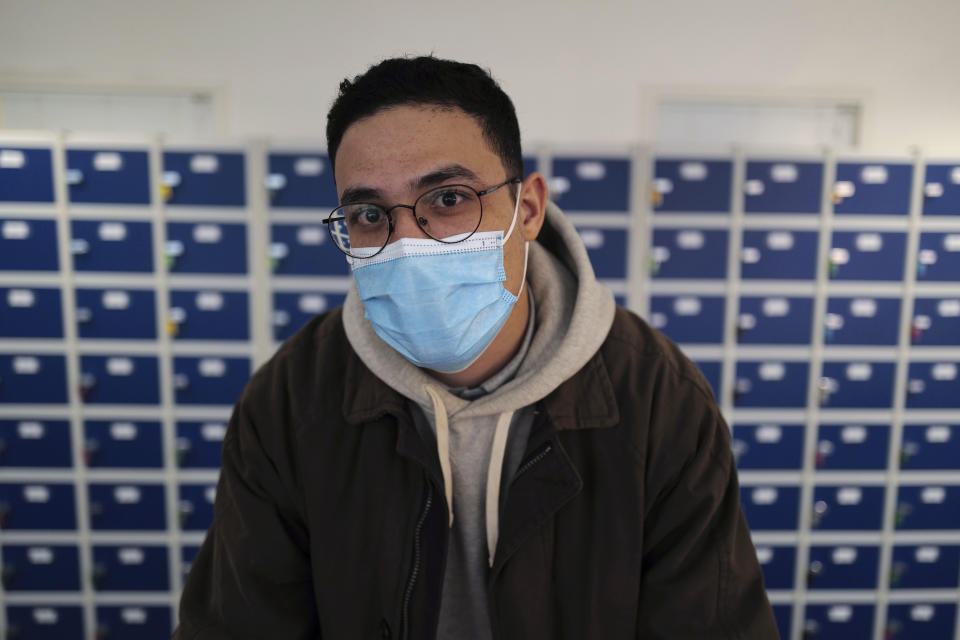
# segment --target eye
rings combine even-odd
[[[474,193],[465,188],[455,187],[444,187],[431,192],[421,201],[421,205],[426,205],[428,210],[427,213],[449,215],[458,213],[471,207],[476,198]]]
[[[345,217],[347,218],[348,226],[355,227],[365,227],[378,226],[384,224],[387,218],[385,211],[376,205],[359,204],[346,207]]]

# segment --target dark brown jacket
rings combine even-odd
[[[700,373],[670,342],[629,312],[619,309],[605,344],[578,373],[538,403],[526,455],[506,492],[494,565],[489,574],[490,614],[495,640],[618,639],[777,639],[777,631],[742,510],[726,426]],[[256,373],[237,405],[225,438],[213,523],[185,583],[176,638],[183,640],[252,638],[348,640],[378,638],[426,639],[435,637],[448,533],[447,509],[436,451],[418,437],[408,401],[373,375],[354,354],[344,333],[339,309],[313,320]]]

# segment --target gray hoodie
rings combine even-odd
[[[496,549],[501,488],[507,488],[525,449],[533,414],[532,406],[573,375],[592,357],[604,340],[614,318],[614,303],[611,291],[597,282],[579,235],[555,204],[548,202],[545,222],[537,241],[530,243],[527,282],[535,303],[536,317],[525,353],[519,353],[515,375],[480,397],[470,400],[460,398],[382,341],[364,316],[364,309],[354,286],[344,304],[343,320],[347,336],[358,356],[372,372],[423,410],[423,433],[437,445],[451,520],[450,540],[441,603],[438,637],[442,640],[490,639],[491,633],[488,616],[487,573]]]

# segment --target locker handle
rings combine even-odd
[[[70,250],[72,255],[84,255],[88,254],[90,249],[88,240],[83,239],[72,239],[70,245]]]
[[[78,169],[74,169],[68,168],[65,173],[65,177],[67,185],[71,186],[75,186],[83,183],[84,179],[84,175],[82,170]]]
[[[93,318],[93,314],[91,309],[86,307],[78,307],[76,311],[76,316],[77,322],[85,324],[91,322]]]

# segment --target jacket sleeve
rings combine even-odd
[[[658,434],[652,435],[648,455],[648,470],[641,585],[637,637],[642,639],[697,640],[727,639],[748,640],[775,640],[779,635],[763,585],[763,578],[740,503],[738,482],[730,445],[728,429],[711,397],[690,381],[674,380],[678,387],[665,393],[669,401],[657,409]]]
[[[315,639],[320,637],[312,584],[307,529],[295,500],[289,465],[277,460],[281,455],[269,456],[269,449],[282,450],[276,424],[272,432],[261,432],[266,425],[256,425],[242,398],[233,413],[223,444],[223,461],[215,499],[213,523],[191,568],[181,596],[179,626],[174,635],[175,640],[222,640],[242,638],[281,638],[293,640]]]

